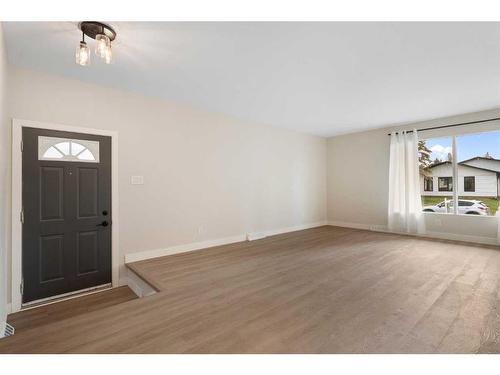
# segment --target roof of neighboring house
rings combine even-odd
[[[500,161],[500,159],[492,159],[481,157],[476,157],[457,163],[460,165],[466,166],[467,167],[496,173],[500,173],[500,172],[496,171],[496,170],[479,167],[467,164],[466,163],[472,160],[479,159],[493,160]],[[449,161],[443,161],[441,162],[432,164],[427,167],[427,169],[429,169],[445,164],[451,164],[451,162]]]
[[[451,162],[449,161],[441,161],[443,162],[434,163],[430,165],[427,167],[425,168],[431,169],[429,168],[433,168],[440,165],[447,164],[451,164]]]
[[[491,157],[485,157],[477,156],[463,161],[460,163],[465,163],[470,161],[479,159],[484,160],[500,161],[500,159],[498,159]]]

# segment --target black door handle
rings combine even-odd
[[[101,226],[106,227],[110,224],[106,221],[104,221],[100,224],[95,225],[97,226]]]

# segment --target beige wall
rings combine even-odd
[[[10,193],[10,131],[8,125],[6,105],[6,96],[7,64],[2,25],[0,22],[0,328],[2,321],[5,321],[6,314],[7,292],[6,294],[7,277],[6,266],[7,250],[10,246],[8,233],[10,228],[10,218],[8,214],[10,203],[9,197]]]
[[[9,73],[9,107],[11,117],[23,119],[119,131],[119,161],[120,249],[121,255],[142,251],[167,248],[171,246],[320,222],[326,220],[326,139],[271,127],[247,123],[221,115],[201,111],[173,103],[59,77],[11,67]],[[131,175],[144,175],[144,185],[130,185]]]
[[[328,187],[327,200],[327,212],[328,220],[333,223],[359,226],[363,228],[377,227],[381,229],[387,225],[389,148],[390,138],[387,133],[394,130],[432,127],[440,125],[500,117],[500,109],[456,116],[402,126],[375,130],[332,137],[328,139],[327,174]],[[431,234],[445,234],[471,240],[479,240],[483,238],[494,240],[497,236],[497,219],[492,217],[449,216],[444,219],[440,214],[426,214],[427,231]],[[478,124],[431,131],[421,132],[420,136],[429,138],[500,129],[500,122],[494,122],[487,124]]]

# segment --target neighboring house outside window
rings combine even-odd
[[[433,191],[433,177],[426,177],[428,176],[424,177],[424,191]]]
[[[457,179],[458,197],[491,197],[500,200],[500,159],[488,159],[476,157],[472,159],[457,163]],[[446,186],[443,181],[439,186],[439,177],[445,177],[453,178],[453,167],[451,162],[432,163],[420,176],[420,183],[421,195],[424,197],[436,196],[447,197],[453,197],[454,187],[447,190]],[[430,182],[426,182],[428,178],[433,178],[434,182],[433,190],[428,190]]]
[[[451,191],[453,190],[453,186],[452,177],[438,177],[438,190],[441,191]]]
[[[475,176],[465,176],[464,179],[464,191],[467,192],[475,192]]]

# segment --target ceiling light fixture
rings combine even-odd
[[[116,31],[109,25],[95,21],[84,21],[79,24],[79,28],[82,32],[83,36],[76,53],[76,63],[83,66],[89,65],[90,61],[90,51],[85,41],[85,35],[96,40],[95,51],[96,55],[102,58],[106,64],[110,64],[112,61],[112,52],[111,43],[116,37]]]

